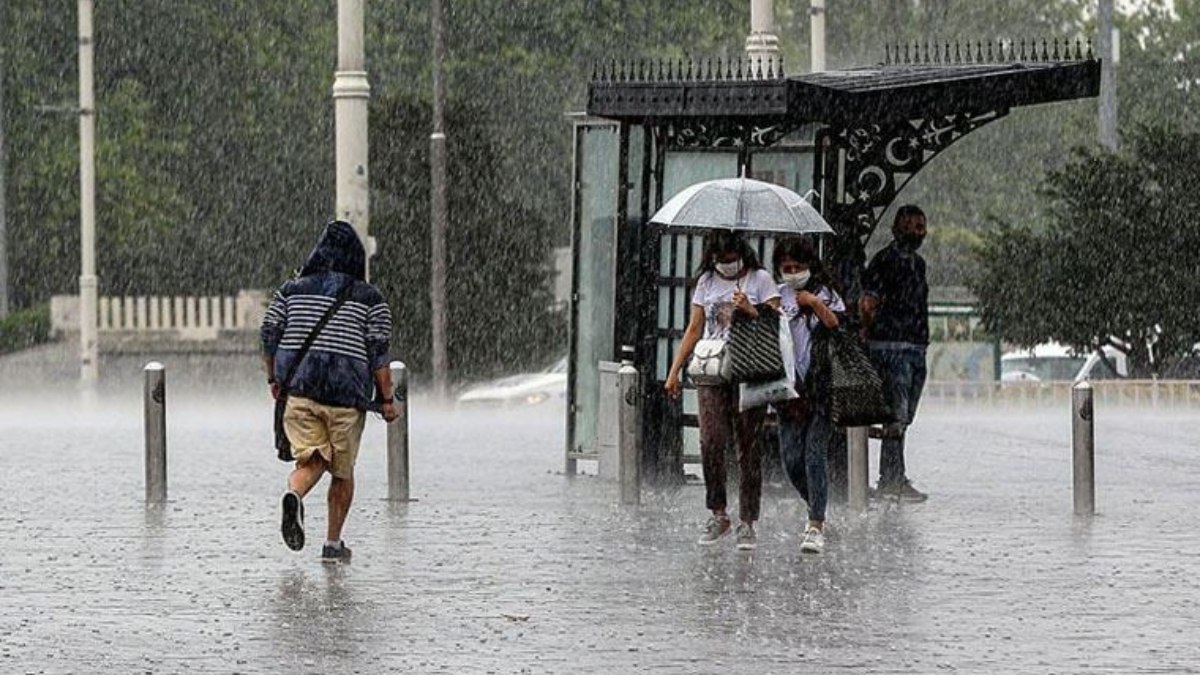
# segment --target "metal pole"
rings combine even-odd
[[[145,447],[145,499],[147,503],[164,503],[167,498],[167,479],[165,377],[165,368],[160,362],[150,362],[144,368],[144,425]]]
[[[79,82],[81,233],[80,314],[80,379],[85,388],[93,388],[99,378],[97,328],[97,292],[98,282],[95,263],[95,142],[94,77],[92,0],[79,0],[78,10],[79,48]]]
[[[618,423],[619,435],[618,473],[622,503],[635,505],[640,503],[641,479],[641,410],[638,386],[639,374],[633,363],[633,347],[622,346],[622,363],[618,373],[619,390],[620,394]]]
[[[431,195],[431,277],[430,282],[433,394],[438,402],[445,398],[447,390],[448,366],[446,328],[446,243],[448,224],[448,215],[446,181],[447,155],[444,118],[445,96],[445,82],[442,70],[444,59],[444,23],[442,0],[432,0],[432,31],[433,53],[432,57],[433,103],[432,117],[433,129],[430,139]]]
[[[1073,492],[1074,514],[1084,516],[1094,515],[1095,510],[1094,455],[1094,391],[1090,383],[1082,382],[1072,387],[1072,429],[1073,451]]]
[[[826,5],[825,0],[811,0],[810,12],[811,24],[811,72],[822,72],[826,70]]]
[[[368,262],[375,253],[375,241],[369,234],[368,116],[368,105],[370,90],[365,64],[364,45],[364,0],[338,0],[338,63],[332,91],[335,107],[335,129],[336,181],[335,212],[338,218],[348,222],[353,226],[366,250]]]
[[[1098,38],[1097,43],[1101,60],[1101,76],[1099,102],[1099,141],[1110,150],[1115,150],[1118,144],[1117,121],[1118,110],[1115,72],[1116,58],[1114,47],[1114,29],[1113,24],[1114,0],[1099,0],[1098,15]]]
[[[0,52],[0,319],[5,318],[9,312],[9,294],[8,275],[6,195],[5,177],[7,165],[7,156],[5,148],[5,142],[3,116],[4,104],[3,88],[4,66],[2,52]],[[3,13],[0,11],[0,34],[3,34]]]
[[[394,389],[393,393],[394,403],[399,416],[387,426],[388,468],[388,500],[393,501],[410,501],[409,450],[408,387],[407,368],[403,362],[393,360],[390,364],[391,375]]]
[[[867,511],[868,503],[869,468],[868,443],[868,427],[851,427],[846,429],[847,437],[847,454],[848,501],[850,509],[854,512],[861,513]]]

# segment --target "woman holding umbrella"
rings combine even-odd
[[[739,518],[736,534],[738,550],[752,550],[757,546],[754,524],[759,514],[762,484],[760,439],[765,406],[739,412],[737,384],[724,382],[716,384],[698,384],[700,443],[706,494],[706,506],[712,513],[698,542],[702,545],[714,544],[732,529],[727,510],[725,453],[730,436],[735,434],[740,477],[739,494]],[[735,313],[751,318],[761,311],[779,311],[780,292],[771,274],[763,269],[756,256],[740,234],[732,230],[713,230],[705,238],[703,258],[695,283],[689,322],[665,383],[666,394],[677,398],[681,392],[680,374],[700,339],[727,340]]]

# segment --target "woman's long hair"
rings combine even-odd
[[[820,258],[815,247],[808,239],[797,236],[789,236],[776,241],[772,256],[773,271],[777,281],[781,276],[780,269],[782,262],[785,257],[807,266],[812,275],[806,288],[815,289],[824,286],[842,296],[841,289]]]
[[[763,268],[756,254],[739,232],[727,229],[715,229],[706,234],[703,241],[703,250],[701,262],[696,274],[697,280],[706,273],[711,272],[716,273],[713,258],[731,252],[738,252],[743,262],[743,269],[752,271]]]

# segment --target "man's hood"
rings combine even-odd
[[[300,271],[300,277],[325,272],[340,272],[365,281],[365,249],[352,226],[344,221],[333,221],[328,224]]]

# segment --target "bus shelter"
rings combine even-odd
[[[702,233],[649,223],[657,208],[679,190],[698,181],[744,175],[781,184],[810,197],[836,231],[822,242],[823,252],[853,299],[864,261],[866,242],[907,182],[941,152],[968,133],[1005,117],[1013,108],[1097,96],[1101,65],[1082,43],[1017,43],[888,47],[884,62],[873,66],[792,76],[744,61],[610,62],[596,67],[589,85],[587,111],[574,119],[573,234],[566,470],[573,475],[578,459],[594,459],[614,429],[602,418],[601,363],[619,361],[625,346],[640,374],[643,475],[658,482],[679,479],[685,463],[697,462],[696,395],[688,389],[680,401],[667,400],[661,387],[686,325],[690,302],[689,285],[698,266]],[[770,260],[771,237],[752,237],[761,259]]]

